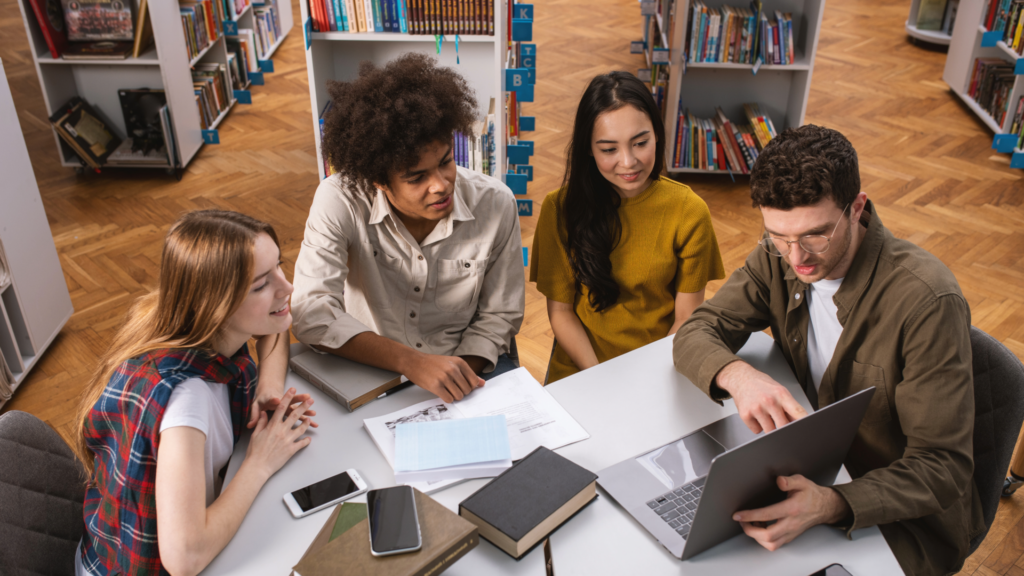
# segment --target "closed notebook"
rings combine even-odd
[[[474,523],[480,529],[480,535],[514,558],[519,559],[596,497],[596,475],[542,446],[532,452],[512,467],[462,502],[459,508],[460,515]]]
[[[344,502],[335,507],[329,516],[327,521],[321,529],[300,560],[300,564],[327,544],[343,534],[367,517],[367,507],[366,503]]]
[[[428,482],[455,479],[497,476],[512,466],[511,451],[505,415],[501,414],[480,417],[438,421],[401,423],[396,426],[395,480],[399,483]]]
[[[333,399],[351,411],[368,402],[402,383],[400,374],[341,358],[330,354],[321,354],[308,350],[291,358],[289,365],[294,372],[320,389]]]
[[[323,539],[342,519],[337,510],[318,535],[316,540],[294,569],[295,576],[437,576],[476,546],[479,540],[477,527],[421,492],[415,491],[415,498],[422,538],[422,547],[418,551],[374,558],[370,550],[368,520],[364,518],[337,537],[314,549],[315,545]]]

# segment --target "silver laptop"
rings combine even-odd
[[[600,471],[597,483],[674,555],[685,560],[741,533],[743,528],[731,517],[737,511],[763,507],[782,500],[786,495],[777,488],[776,477],[800,474],[823,486],[830,486],[834,483],[874,392],[873,386],[769,433],[754,435],[737,414],[726,417],[684,437]]]

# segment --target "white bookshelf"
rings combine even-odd
[[[12,389],[16,391],[72,314],[73,308],[38,188],[3,66],[0,61],[0,170],[4,175],[4,184],[0,189],[0,239],[9,269],[5,279],[0,279],[0,355],[13,374]],[[0,408],[7,402],[0,397]]]
[[[686,63],[684,45],[690,25],[690,0],[676,0],[672,19],[669,0],[663,0],[663,11],[657,21],[672,23],[665,32],[670,43],[668,91],[664,105],[666,138],[666,166],[669,173],[705,173],[728,174],[723,170],[706,170],[672,167],[675,155],[677,123],[681,102],[683,107],[699,118],[711,118],[719,106],[733,123],[747,123],[742,107],[743,103],[758,103],[779,132],[803,124],[805,115],[824,8],[824,0],[763,0],[763,8],[770,16],[775,10],[792,13],[795,62],[789,65],[761,65],[755,75],[753,64],[721,63]],[[739,0],[704,0],[707,7],[746,6],[746,2]]]
[[[1014,112],[1019,101],[1024,94],[1024,82],[1021,75],[1024,70],[1024,60],[1001,40],[999,32],[988,32],[985,27],[985,9],[987,3],[983,0],[961,0],[949,47],[943,78],[954,94],[994,133],[993,148],[1000,152],[1012,154],[1011,167],[1024,169],[1024,150],[1016,148],[1017,134],[1010,133]],[[1009,108],[1001,122],[986,111],[968,94],[971,79],[977,58],[999,58],[1016,67],[1017,73],[1009,98]]]
[[[228,63],[224,32],[195,58],[189,59],[177,0],[148,1],[148,16],[152,25],[154,42],[140,57],[121,60],[67,60],[52,57],[28,0],[17,0],[25,27],[48,116],[75,96],[80,96],[93,107],[104,122],[123,138],[126,132],[117,90],[145,88],[165,90],[178,155],[176,166],[140,166],[162,168],[180,175],[180,170],[188,164],[205,142],[192,84],[191,68],[199,63]],[[74,152],[54,131],[54,137],[62,166],[83,170],[83,164]],[[277,45],[287,36],[293,24],[289,0],[276,0],[280,13],[282,33]],[[219,142],[219,137],[210,137],[237,102],[233,98],[231,103],[207,129],[206,139]],[[251,6],[239,15],[238,28],[253,28]],[[125,167],[109,165],[105,169]]]
[[[917,28],[916,24],[921,0],[912,0],[908,19],[905,24],[905,28],[906,32],[911,38],[932,44],[948,46],[951,40],[951,34],[940,30],[922,30]],[[954,0],[946,0],[948,2]]]
[[[495,152],[494,176],[500,178],[505,171],[505,115],[501,113],[504,105],[504,74],[507,45],[506,5],[504,0],[494,0],[494,35],[460,35],[457,64],[454,35],[446,35],[440,53],[436,53],[435,36],[388,33],[311,32],[306,53],[306,58],[311,104],[313,134],[316,144],[318,170],[321,180],[325,177],[320,138],[320,115],[330,100],[326,83],[330,81],[351,81],[358,77],[359,64],[363,61],[369,61],[381,66],[405,53],[416,52],[436,57],[439,64],[456,70],[475,92],[477,103],[477,117],[481,120],[487,115],[490,98],[495,100],[494,136]],[[302,23],[310,17],[308,0],[299,0]]]

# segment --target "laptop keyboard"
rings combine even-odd
[[[697,506],[702,493],[706,476],[691,483],[675,489],[649,501],[647,505],[667,523],[675,531],[684,539],[688,537]]]

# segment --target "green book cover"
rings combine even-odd
[[[367,506],[365,503],[357,503],[347,502],[342,504],[329,540],[332,541],[360,522],[368,517]]]

